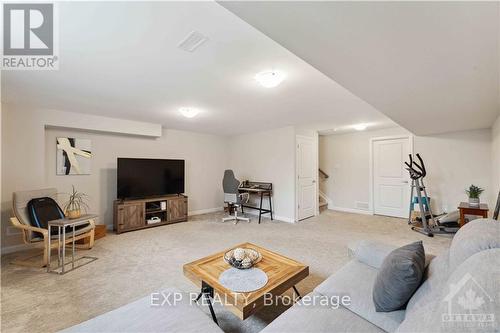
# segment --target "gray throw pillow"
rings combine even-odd
[[[402,309],[421,284],[425,266],[425,254],[422,241],[418,241],[393,250],[384,260],[376,278],[373,290],[373,301],[377,312],[388,312]]]

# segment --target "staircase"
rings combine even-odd
[[[318,200],[319,204],[319,211],[320,213],[328,208],[329,201],[332,201],[325,195],[327,194],[323,193],[320,189],[319,194]],[[324,182],[325,181],[329,178],[329,175],[322,170],[320,169],[318,169],[319,177],[320,181]]]
[[[320,213],[325,210],[328,209],[328,202],[320,196],[319,197],[319,211]]]

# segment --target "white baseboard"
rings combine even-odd
[[[291,223],[295,223],[295,221],[293,218],[276,215],[273,212],[273,220],[278,220],[284,222]],[[259,214],[258,210],[250,210],[246,209],[244,214],[248,214],[254,216],[258,216]],[[266,213],[263,217],[270,217],[270,215]]]
[[[276,215],[273,214],[273,219],[276,220],[277,220],[288,223],[294,223],[296,222],[295,219],[288,217],[287,217]]]
[[[328,205],[328,209],[338,211],[352,213],[368,215],[373,215],[372,211],[357,209],[351,208],[339,207]]]
[[[214,207],[216,208],[211,208],[198,210],[190,211],[188,212],[188,216],[191,216],[204,214],[218,212],[223,210],[225,208],[221,207]]]

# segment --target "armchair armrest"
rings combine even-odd
[[[88,221],[92,228],[93,229],[95,229],[95,220],[93,219],[89,219]]]
[[[398,247],[375,241],[363,240],[348,245],[349,256],[365,264],[375,268],[380,268],[385,257]]]
[[[10,220],[14,227],[29,231],[38,232],[44,234],[48,234],[48,230],[46,229],[36,227],[28,225],[22,223],[15,217],[11,217]]]

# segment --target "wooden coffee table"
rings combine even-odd
[[[293,288],[299,298],[300,296],[295,285],[309,275],[309,267],[299,262],[250,243],[243,243],[231,248],[184,265],[183,268],[184,275],[198,286],[201,291],[198,299],[203,296],[208,297],[208,302],[213,319],[217,323],[216,317],[211,304],[210,299],[216,294],[225,302],[225,306],[238,317],[243,320],[247,318],[255,313],[264,306],[264,298],[267,293],[276,296],[283,294],[286,290]],[[219,283],[219,274],[232,267],[223,260],[224,253],[236,247],[251,248],[260,252],[262,256],[262,260],[254,266],[266,272],[268,279],[268,283],[262,288],[256,291],[245,293],[237,293],[227,289]]]

